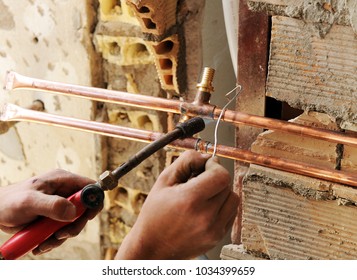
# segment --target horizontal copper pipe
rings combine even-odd
[[[98,134],[143,142],[151,142],[160,138],[163,134],[162,133],[118,126],[109,124],[66,117],[25,109],[12,104],[5,104],[0,111],[0,121],[6,122],[17,121],[25,121],[61,127],[70,128],[83,131],[96,133]],[[267,167],[288,172],[307,176],[315,178],[352,186],[357,187],[357,176],[347,172],[320,167],[313,165],[285,159],[257,154],[249,151],[227,146],[217,145],[217,155],[223,157]],[[169,146],[177,149],[186,150],[196,150],[205,153],[213,154],[213,147],[211,143],[197,138],[188,138],[172,142]]]
[[[200,104],[143,95],[111,90],[60,83],[27,77],[14,72],[8,72],[5,87],[7,90],[20,89],[38,90],[71,96],[75,96],[88,99],[93,100],[137,107],[146,109],[150,109],[172,113],[183,114],[190,116],[199,116],[212,119],[218,119],[222,109],[210,104]],[[225,110],[222,119],[223,121],[235,124],[243,124],[278,131],[282,131],[302,136],[306,136],[334,143],[338,143],[357,147],[357,138],[349,136],[343,133],[329,130],[310,127],[290,122],[263,117],[230,110]]]

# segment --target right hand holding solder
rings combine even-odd
[[[154,185],[145,202],[137,220],[132,229],[126,237],[120,247],[116,259],[187,259],[195,257],[205,252],[213,247],[222,239],[233,223],[237,212],[238,200],[237,196],[231,189],[229,172],[219,164],[217,159],[192,151],[186,151],[174,163],[163,171]]]

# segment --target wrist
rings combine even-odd
[[[115,259],[126,260],[145,260],[152,259],[153,257],[152,251],[150,247],[145,241],[146,240],[144,236],[139,232],[136,232],[135,225],[132,229],[124,239],[119,248],[117,253],[115,257]]]

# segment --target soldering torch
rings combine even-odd
[[[71,222],[61,222],[45,217],[41,217],[14,235],[0,247],[0,259],[9,260],[17,259],[25,255],[47,239],[54,233],[63,227],[75,221],[85,212],[87,208],[94,209],[102,205],[104,198],[104,191],[114,189],[118,184],[119,179],[130,171],[151,155],[175,140],[189,137],[203,130],[205,126],[203,119],[199,117],[195,117],[183,123],[178,124],[175,129],[145,147],[116,169],[112,171],[106,171],[99,176],[99,180],[96,183],[87,185],[81,190],[71,196],[67,199],[75,205],[77,211],[75,219]]]

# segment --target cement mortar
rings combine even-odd
[[[259,12],[264,11],[271,15],[277,15],[290,17],[305,20],[303,21],[313,23],[316,31],[320,37],[325,37],[329,31],[333,24],[352,26],[357,35],[357,3],[353,0],[341,0],[329,1],[332,3],[328,3],[324,0],[320,0],[312,1],[308,0],[292,1],[287,1],[283,3],[278,2],[278,4],[274,1],[253,1],[248,1],[249,8],[254,11]]]
[[[309,199],[320,200],[330,200],[337,199],[332,195],[332,191],[321,191],[314,189],[310,188],[303,183],[298,181],[292,182],[287,181],[280,179],[270,177],[263,173],[257,172],[258,173],[251,174],[244,179],[244,184],[257,181],[262,183],[268,185],[280,188],[287,188],[292,190],[296,194],[300,195]]]
[[[264,185],[276,187],[276,188],[289,189],[297,195],[304,197],[310,200],[327,201],[335,200],[338,205],[345,206],[357,205],[357,198],[355,195],[355,190],[350,187],[308,177],[283,171],[275,170],[256,165],[251,165],[248,173],[245,177],[243,181],[244,186],[248,186],[250,182],[258,182]]]

